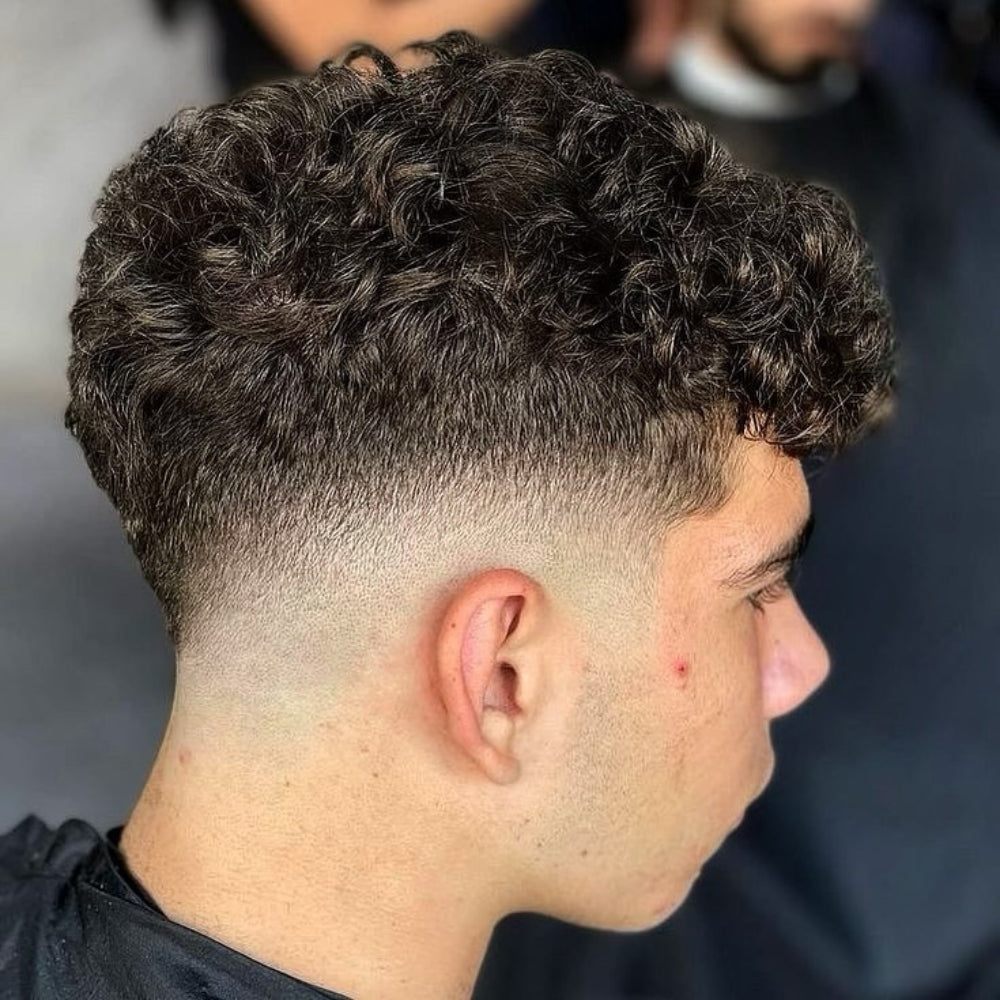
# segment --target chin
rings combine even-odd
[[[643,914],[637,914],[637,918],[631,926],[621,929],[625,932],[642,932],[650,930],[660,925],[672,916],[684,903],[691,891],[700,873],[700,868],[681,890],[677,891],[654,902],[652,909]]]
[[[640,933],[656,927],[669,918],[681,905],[687,897],[700,870],[682,884],[672,878],[670,887],[644,885],[641,889],[635,886],[615,893],[614,902],[603,906],[597,899],[591,898],[588,905],[568,907],[544,908],[537,911],[565,922],[597,931],[620,933]]]
[[[752,796],[748,805],[754,801],[762,795],[770,783],[774,775],[776,764],[776,758],[772,747],[768,744],[767,750],[762,768],[762,775],[755,792]]]
[[[648,931],[660,925],[674,914],[686,900],[701,872],[699,868],[685,880],[681,881],[674,879],[670,888],[654,893],[636,893],[629,901],[632,905],[627,912],[620,914],[617,920],[609,921],[600,929],[614,931],[621,933],[639,933]]]

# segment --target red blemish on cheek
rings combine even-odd
[[[690,663],[681,657],[673,662],[672,667],[672,673],[681,683],[686,683],[688,679],[690,671]]]
[[[178,754],[179,763],[183,766],[188,764],[191,759],[191,751],[187,748],[181,748]]]

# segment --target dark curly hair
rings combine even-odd
[[[111,176],[95,210],[72,317],[71,402],[66,416],[97,481],[116,505],[141,564],[177,633],[204,584],[205,571],[256,551],[291,552],[300,526],[324,522],[372,529],[393,505],[420,503],[449,490],[515,480],[536,498],[570,494],[578,506],[602,491],[616,503],[687,512],[719,500],[734,434],[751,434],[795,456],[838,450],[865,430],[885,407],[891,386],[888,312],[865,247],[842,201],[827,191],[754,173],[735,162],[700,126],[676,111],[648,106],[571,54],[549,50],[523,59],[506,58],[461,33],[421,45],[424,65],[404,72],[382,53],[364,46],[313,75],[252,90],[226,104],[181,112]]]

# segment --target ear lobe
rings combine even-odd
[[[450,734],[461,750],[492,780],[503,785],[515,781],[521,772],[513,747],[517,716],[522,713],[518,701],[518,667],[507,642],[519,629],[526,591],[533,585],[520,574],[510,571],[494,571],[472,581],[450,605],[443,619],[438,646],[437,676]]]

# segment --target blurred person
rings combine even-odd
[[[851,444],[885,413],[891,385],[891,346],[886,306],[864,243],[835,195],[745,170],[682,113],[647,106],[573,55],[556,52],[511,61],[455,33],[421,47],[420,67],[404,71],[367,46],[340,65],[172,119],[108,180],[80,270],[67,419],[164,609],[177,650],[173,712],[152,772],[124,829],[105,837],[78,819],[53,829],[29,817],[0,842],[0,994],[6,997],[331,997],[427,1000],[467,997],[494,924],[507,912],[528,909],[619,931],[655,926],[680,904],[705,861],[769,778],[769,721],[796,708],[826,676],[826,651],[795,600],[787,577],[809,534],[810,504],[801,461]]]
[[[249,86],[315,70],[322,61],[337,56],[360,39],[392,52],[419,38],[433,37],[451,29],[462,29],[491,40],[508,33],[538,0],[403,0],[206,0],[202,0],[214,19],[217,28],[221,76],[232,94]],[[180,9],[194,0],[153,0],[163,15],[172,20]]]
[[[992,527],[1000,488],[1000,285],[1000,147],[984,115],[962,94],[931,84],[906,88],[877,74],[866,61],[866,29],[877,8],[860,0],[732,0],[696,6],[659,85],[647,84],[646,96],[679,105],[708,125],[740,159],[788,177],[822,182],[849,198],[875,253],[893,305],[900,343],[901,403],[891,429],[814,478],[819,525],[799,594],[830,646],[836,670],[821,696],[775,731],[781,766],[771,788],[709,867],[683,912],[649,939],[606,939],[531,919],[501,928],[481,983],[481,998],[668,997],[672,1000],[942,1000],[990,1000],[1000,995],[1000,869],[996,856],[1000,809],[994,777],[1000,770],[1000,741],[994,717],[999,702],[1000,540]]]
[[[692,1],[684,40],[687,44],[696,41],[731,66],[740,66],[776,82],[792,85],[819,80],[832,68],[858,64],[867,26],[875,10],[877,0],[720,0]],[[677,72],[680,51],[675,51],[673,73]]]
[[[615,66],[630,33],[630,24],[638,17],[644,21],[644,31],[633,34],[642,44],[629,57],[628,64],[638,69],[652,61],[662,70],[666,37],[674,32],[682,5],[666,6],[656,0],[596,0],[582,5],[575,0],[490,0],[486,3],[468,4],[451,0],[357,0],[336,4],[315,0],[301,0],[290,4],[280,0],[200,0],[215,22],[219,73],[229,91],[235,93],[251,85],[313,70],[322,60],[336,55],[357,38],[365,38],[391,50],[414,38],[432,35],[449,28],[468,29],[513,54],[526,54],[544,48],[571,49],[599,65]],[[183,7],[194,5],[197,0],[152,0],[167,21],[172,21]]]

